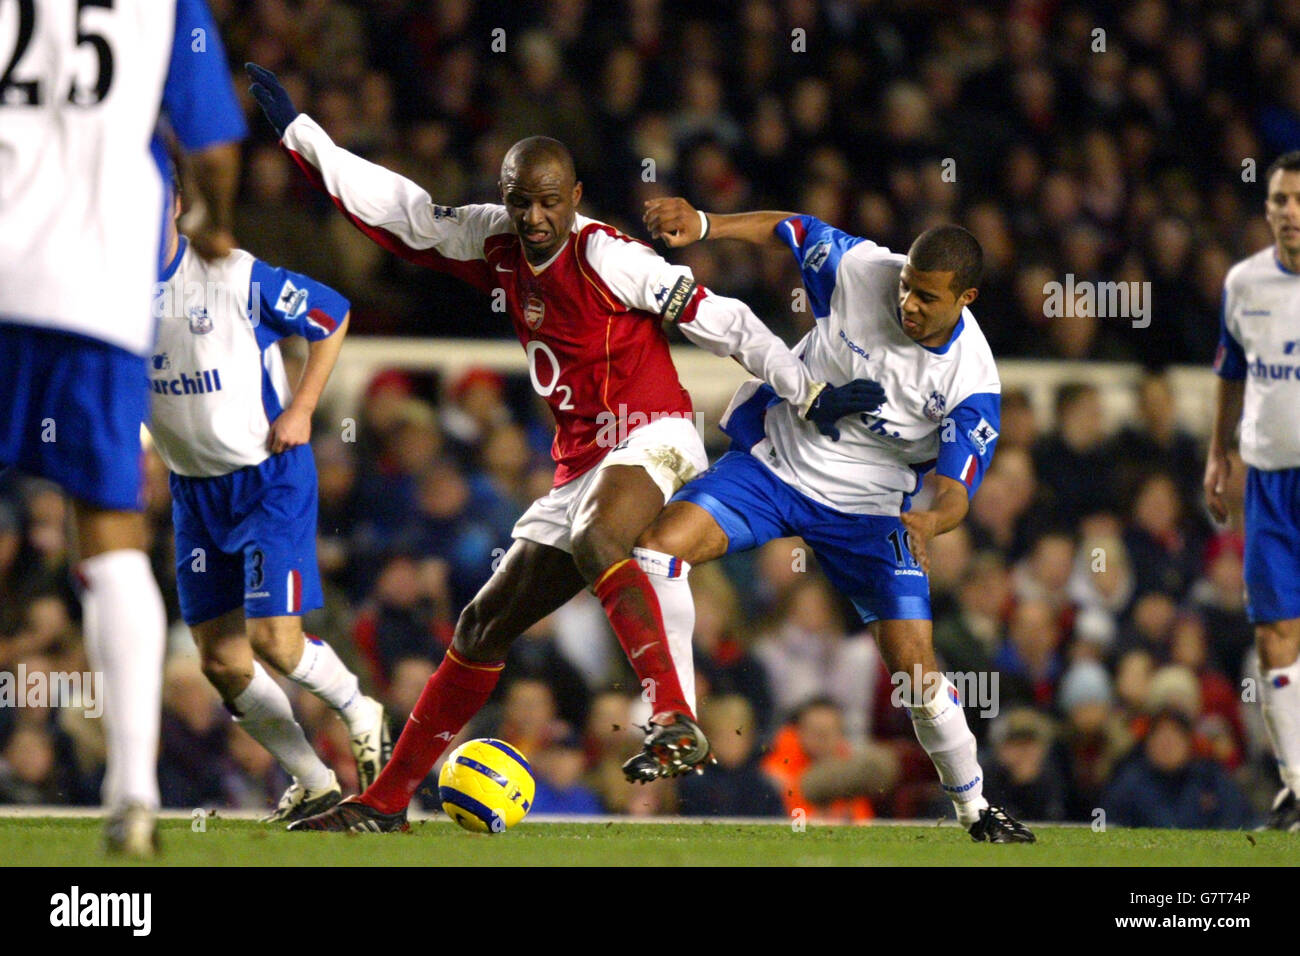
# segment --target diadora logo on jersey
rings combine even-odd
[[[980,455],[985,454],[988,446],[997,438],[999,433],[982,417],[977,425],[968,432],[968,436],[975,443]]]
[[[1300,340],[1292,340],[1284,343],[1283,352],[1286,355],[1291,355],[1295,354],[1296,347],[1300,344]]]
[[[189,327],[191,332],[196,335],[209,334],[213,329],[213,321],[205,306],[195,306],[188,309],[187,313],[189,321]]]
[[[860,356],[865,359],[869,359],[869,353],[859,345],[848,338],[845,332],[841,329],[839,332],[839,338],[846,344],[849,349]]]
[[[169,356],[166,352],[153,354],[151,361],[152,368],[157,371],[171,370],[171,362]]]
[[[939,423],[943,420],[946,407],[946,400],[944,396],[937,391],[932,391],[924,406],[923,413],[928,420],[935,423]]]
[[[279,294],[276,305],[276,309],[288,318],[295,318],[305,310],[309,292],[305,289],[298,289],[290,280],[286,280]]]
[[[527,297],[524,310],[524,319],[530,330],[535,330],[543,323],[545,316],[545,304],[541,297],[535,293],[530,293]]]
[[[824,265],[829,256],[831,245],[829,240],[820,240],[806,254],[803,261],[803,270],[817,272]]]
[[[218,369],[196,371],[192,376],[183,374],[175,378],[150,378],[150,386],[152,391],[159,394],[177,396],[203,394],[223,390]],[[154,355],[152,363],[156,370],[170,370],[171,364],[165,352]]]
[[[452,207],[443,205],[433,205],[433,217],[435,221],[446,219],[452,221],[456,221],[458,216],[456,209]]]

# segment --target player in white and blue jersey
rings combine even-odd
[[[323,597],[316,556],[317,476],[310,444],[311,416],[339,353],[349,319],[349,303],[334,290],[303,275],[275,268],[240,250],[208,262],[197,256],[172,223],[157,301],[158,335],[149,364],[150,430],[158,452],[171,471],[177,580],[182,616],[193,632],[205,673],[236,720],[278,760],[294,781],[266,822],[290,822],[325,811],[343,798],[338,780],[309,744],[282,689],[255,658],[254,653],[332,707],[347,724],[362,790],[374,780],[391,750],[383,705],[361,693],[357,679],[328,644],[303,633],[301,615],[322,605]],[[291,392],[277,342],[292,335],[309,341],[309,353],[299,386]],[[174,215],[182,211],[178,190]]]
[[[1240,454],[1247,468],[1244,509],[1245,551],[1244,571],[1248,615],[1254,626],[1262,679],[1261,709],[1282,780],[1268,826],[1300,833],[1300,414],[1300,226],[1300,150],[1282,155],[1268,170],[1265,212],[1276,243],[1233,266],[1225,278],[1220,341],[1214,365],[1219,381],[1204,484],[1210,511],[1221,523],[1229,517],[1223,489],[1230,470],[1228,453],[1240,422]]]
[[[104,674],[107,769],[103,788],[109,849],[147,857],[157,848],[153,814],[159,802],[156,771],[166,613],[144,549],[146,530],[141,513],[141,423],[147,409],[144,367],[155,337],[150,299],[160,262],[166,186],[154,144],[160,118],[192,158],[209,217],[199,236],[209,254],[233,247],[229,221],[238,174],[238,141],[246,134],[217,31],[203,0],[117,0],[113,5],[30,0],[0,6],[0,46],[6,65],[0,83],[0,408],[0,463],[56,481],[75,500],[86,648],[92,668]]]
[[[961,823],[977,841],[1032,842],[1033,833],[982,797],[983,774],[955,687],[937,669],[932,640],[926,543],[960,523],[993,455],[999,428],[1000,382],[989,344],[967,307],[976,297],[983,256],[975,238],[957,226],[939,226],[920,235],[905,257],[808,216],[775,211],[706,217],[679,198],[648,202],[645,220],[652,235],[678,247],[703,237],[735,238],[757,243],[782,240],[796,255],[816,325],[795,349],[816,379],[834,384],[860,378],[880,383],[885,399],[874,411],[843,419],[831,435],[809,428],[757,381],[741,386],[722,420],[734,447],[707,472],[683,487],[639,541],[636,556],[654,583],[665,621],[665,635],[678,668],[689,660],[694,611],[686,576],[690,566],[792,534],[804,537],[831,583],[851,601],[873,633],[906,703],[919,741],[930,756]],[[910,500],[932,468],[937,474],[937,491],[928,509],[911,511]],[[656,764],[642,752],[624,766],[630,780],[656,777]],[[676,771],[692,769],[682,760]]]

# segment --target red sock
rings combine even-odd
[[[686,702],[669,650],[660,606],[649,579],[634,559],[629,558],[613,565],[603,573],[593,589],[644,689],[649,679],[654,712],[679,711],[694,719],[694,715]]]
[[[395,813],[408,806],[413,794],[460,730],[484,705],[496,685],[504,665],[502,662],[484,663],[468,661],[449,648],[441,664],[428,681],[394,748],[392,758],[361,798],[367,804],[385,813]]]

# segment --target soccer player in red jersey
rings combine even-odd
[[[708,466],[687,395],[679,381],[660,321],[675,321],[687,338],[719,355],[733,357],[830,435],[840,417],[878,407],[884,392],[877,383],[859,380],[838,388],[814,381],[798,358],[740,301],[708,293],[685,267],[671,265],[645,244],[575,212],[582,193],[568,150],[556,140],[533,136],[513,145],[501,165],[502,205],[439,206],[416,184],[338,148],[311,118],[298,112],[271,73],[250,63],[252,90],[294,160],[356,226],[385,248],[413,262],[456,275],[488,294],[500,295],[527,355],[533,388],[547,401],[556,418],[554,489],[531,506],[514,527],[514,543],[498,569],[461,614],[452,646],[417,703],[386,768],[365,792],[316,817],[293,824],[294,829],[387,831],[404,828],[410,798],[449,743],[486,701],[497,682],[509,645],[525,630],[589,585],[600,601],[643,687],[653,690],[654,709],[646,747],[667,765],[700,763],[709,749],[673,660],[691,652],[665,645],[660,607],[645,571],[670,556],[632,552],[637,538],[681,485]]]

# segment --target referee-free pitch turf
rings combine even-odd
[[[166,819],[159,824],[164,854],[155,862],[138,865],[219,866],[435,866],[439,865],[608,866],[811,866],[834,865],[889,866],[1293,866],[1300,862],[1300,842],[1294,834],[1230,831],[1109,830],[1099,833],[1087,827],[1038,827],[1036,845],[976,845],[957,827],[916,825],[812,826],[798,833],[788,825],[725,823],[561,823],[528,821],[501,835],[472,835],[442,818],[412,824],[411,833],[361,835],[297,833],[250,821],[223,819],[219,814],[203,821],[206,829],[197,833],[190,819]],[[100,850],[102,822],[95,818],[0,817],[0,866],[93,866],[107,863]]]

